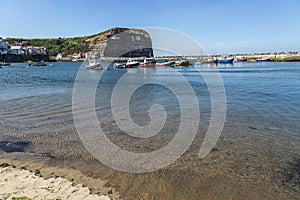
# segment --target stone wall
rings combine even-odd
[[[0,62],[24,62],[29,60],[34,61],[49,61],[49,56],[47,55],[21,55],[7,54],[3,54],[5,55],[0,55]]]

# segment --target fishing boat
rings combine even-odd
[[[156,62],[158,62],[153,58],[145,58],[147,59],[143,59],[145,60],[139,64],[139,66],[144,67],[155,67],[156,66]]]
[[[213,58],[209,57],[210,58],[201,59],[196,62],[197,65],[206,64],[214,63],[217,64],[218,62],[218,61],[214,56]]]
[[[223,58],[225,59],[220,59],[219,58],[218,63],[229,64],[233,63],[234,59],[235,58]]]
[[[114,63],[114,68],[126,68],[126,63]]]
[[[89,61],[88,65],[87,63],[86,65],[86,69],[91,70],[102,70],[103,68],[100,62],[93,61]]]
[[[140,65],[140,62],[135,59],[129,58],[131,59],[128,59],[127,63],[125,65],[126,68],[130,68],[137,67]]]
[[[40,62],[33,62],[28,65],[30,66],[47,66],[48,64],[49,63],[42,61],[38,61]]]
[[[237,57],[237,62],[247,62],[247,58],[245,57]]]
[[[158,63],[157,62],[156,66],[163,66],[161,67],[166,66],[174,66],[175,62],[176,61],[166,61],[168,62]]]
[[[271,61],[269,57],[264,57],[260,59],[255,60],[258,62],[270,62]]]
[[[185,60],[179,60],[181,61],[176,61],[174,65],[177,66],[189,66],[190,64],[190,62]]]
[[[10,66],[12,64],[4,62],[2,63],[0,63],[1,66]]]

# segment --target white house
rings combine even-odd
[[[16,54],[14,55],[24,54],[25,53],[23,49],[22,50],[22,46],[18,45],[19,46],[11,46],[8,52],[10,54]]]
[[[32,55],[47,55],[48,53],[46,48],[42,46],[27,46],[22,49],[25,51],[25,54]]]
[[[47,49],[45,47],[41,46],[40,49],[40,54],[43,55],[47,55],[48,53]]]
[[[81,52],[77,53],[79,54],[74,53],[72,56],[72,59],[80,59],[81,57]]]
[[[63,53],[58,53],[56,57],[56,60],[63,60],[61,59],[65,57],[65,54]]]
[[[0,37],[0,54],[8,54],[9,45],[7,44],[5,40]]]
[[[85,58],[88,59],[91,57],[92,57],[93,53],[92,51],[88,51],[87,53],[86,51]]]

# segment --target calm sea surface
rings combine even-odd
[[[242,197],[267,198],[271,196],[278,199],[287,198],[295,198],[299,195],[300,177],[300,63],[236,63],[232,65],[197,65],[186,68],[174,68],[132,69],[128,70],[132,78],[139,77],[145,74],[156,79],[170,80],[177,84],[173,69],[182,74],[190,83],[195,91],[200,104],[201,116],[199,132],[194,143],[186,155],[174,164],[165,169],[151,174],[152,179],[144,175],[134,176],[111,170],[124,180],[130,181],[133,185],[126,187],[127,182],[110,176],[101,176],[116,184],[121,184],[120,192],[130,199],[139,194],[147,199],[147,195],[154,198],[164,193],[166,198],[173,199],[187,198],[196,199],[205,193],[205,197]],[[50,154],[55,158],[70,161],[74,166],[83,171],[87,169],[82,160],[93,160],[81,144],[75,129],[72,116],[72,93],[75,77],[82,63],[55,63],[55,67],[29,67],[23,63],[16,63],[9,67],[3,67],[0,72],[0,151],[5,152],[19,151]],[[116,127],[111,116],[110,103],[111,91],[118,79],[127,72],[123,69],[112,69],[107,71],[100,83],[103,87],[97,89],[96,104],[98,118],[107,133],[116,133],[110,139],[124,147],[136,151],[149,151],[157,149],[173,138],[171,131],[178,128],[178,118],[180,111],[176,98],[172,92],[161,86],[153,84],[147,85],[138,89],[131,99],[131,109],[134,120],[142,125],[147,123],[149,119],[147,112],[152,104],[162,104],[170,115],[161,137],[155,138],[149,142],[133,142],[123,145],[126,138]],[[214,73],[217,67],[223,79],[227,97],[227,117],[221,137],[213,152],[205,160],[200,160],[196,157],[210,118],[210,97],[205,83],[198,70],[207,74]],[[92,168],[91,171],[104,173],[105,170]],[[102,72],[96,71],[91,71],[91,76],[96,76]],[[185,184],[194,185],[195,190],[184,187]],[[145,187],[134,187],[134,183],[141,185]],[[213,195],[216,188],[219,188],[218,194]],[[151,193],[152,189],[157,190],[158,194]],[[215,189],[209,186],[214,183]],[[213,174],[217,177],[210,176],[206,174]],[[82,165],[76,165],[74,160]],[[155,181],[161,183],[155,186]],[[248,189],[254,193],[247,193]],[[143,146],[140,150],[138,145]],[[13,147],[8,145],[14,143]]]

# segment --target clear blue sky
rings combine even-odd
[[[82,1],[60,0],[0,0],[0,14],[1,22],[0,37],[46,38],[51,37],[69,37],[89,35],[97,33],[113,27],[133,27],[137,28],[146,27],[158,27],[172,29],[183,33],[189,36],[202,45],[211,53],[241,53],[291,51],[300,51],[300,0],[294,0],[189,0],[172,0],[148,0],[144,1],[140,0],[136,1],[132,0],[86,0]]]

